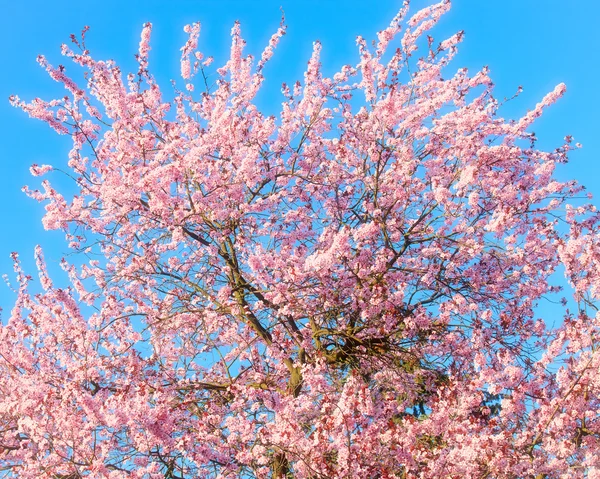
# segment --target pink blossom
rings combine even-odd
[[[34,251],[39,282],[28,275],[13,253],[15,305],[0,326],[0,469],[12,477],[166,478],[171,477],[416,478],[599,477],[600,338],[600,216],[594,206],[581,203],[582,186],[555,178],[555,166],[573,149],[571,136],[554,152],[523,145],[531,123],[566,91],[562,83],[519,121],[501,119],[488,70],[442,75],[463,36],[460,32],[440,44],[445,56],[422,54],[405,77],[402,68],[451,3],[442,1],[406,19],[408,2],[378,36],[373,49],[368,39],[357,38],[359,61],[329,77],[321,64],[322,45],[316,41],[302,80],[282,87],[281,112],[267,116],[255,99],[263,85],[264,70],[286,29],[282,22],[256,61],[246,53],[239,23],[233,25],[228,61],[213,71],[212,59],[197,51],[200,24],[188,25],[180,60],[184,87],[161,88],[148,71],[151,25],[144,24],[138,49],[139,70],[125,76],[114,62],[95,60],[87,50],[62,48],[63,54],[86,72],[87,84],[81,87],[41,56],[39,62],[68,95],[57,101],[11,99],[11,103],[73,141],[62,169],[75,180],[64,191],[47,179],[23,192],[45,205],[44,228],[63,230],[73,252],[60,262],[64,277],[51,275],[56,258],[45,262],[39,245]],[[572,287],[540,317],[536,305],[560,292],[555,273],[563,271]],[[199,96],[191,80],[199,70],[217,81]],[[32,175],[41,176],[54,167],[32,165]]]

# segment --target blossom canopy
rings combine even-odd
[[[40,55],[39,64],[67,90],[64,98],[53,100],[10,98],[13,104],[73,140],[67,166],[33,165],[34,176],[69,174],[77,194],[60,193],[47,178],[26,194],[46,204],[44,227],[63,230],[80,263],[61,262],[71,281],[68,288],[57,287],[47,272],[41,248],[35,250],[41,288],[37,294],[14,253],[19,296],[7,322],[0,325],[0,471],[9,477],[181,479],[204,478],[600,478],[600,358],[597,353],[600,318],[595,302],[600,298],[600,242],[597,210],[578,201],[582,186],[556,180],[554,170],[575,146],[569,137],[554,151],[541,151],[529,126],[566,91],[562,83],[517,121],[502,119],[487,69],[472,73],[449,66],[463,32],[438,43],[428,34],[451,4],[444,0],[410,16],[407,3],[372,43],[358,37],[359,63],[326,77],[320,63],[321,45],[316,41],[302,82],[283,86],[280,113],[264,115],[256,101],[265,68],[286,30],[283,20],[259,58],[245,54],[240,24],[232,26],[230,59],[218,69],[198,49],[200,23],[185,26],[188,38],[180,53],[182,86],[169,101],[150,71],[151,24],[144,25],[137,55],[138,71],[125,76],[114,62],[94,59],[82,34],[61,52],[85,71],[86,84],[80,84]],[[554,273],[565,270],[578,309],[575,313],[556,303],[552,317],[537,317],[536,305],[561,290]]]

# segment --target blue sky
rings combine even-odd
[[[34,274],[33,251],[35,244],[42,244],[49,264],[56,265],[67,249],[61,232],[45,232],[41,225],[43,207],[20,192],[23,185],[38,185],[37,180],[28,174],[31,163],[65,166],[70,145],[67,137],[57,135],[44,124],[11,107],[6,99],[13,93],[27,100],[37,96],[46,99],[62,96],[62,89],[35,63],[36,56],[43,53],[52,64],[65,63],[71,73],[74,69],[60,55],[60,45],[89,24],[88,47],[97,58],[116,59],[126,72],[134,69],[133,55],[136,51],[142,24],[147,21],[154,23],[150,68],[169,92],[169,78],[178,78],[179,48],[186,37],[181,28],[194,20],[202,23],[200,48],[207,54],[215,56],[217,65],[224,59],[229,46],[229,32],[234,20],[240,20],[250,53],[258,54],[278,26],[283,6],[289,29],[265,73],[267,79],[262,99],[275,107],[281,102],[280,83],[301,79],[314,40],[319,39],[323,45],[322,61],[326,72],[333,72],[341,65],[359,61],[354,38],[360,34],[371,40],[377,31],[385,27],[399,8],[402,1],[304,0],[166,0],[89,2],[33,0],[15,1],[1,0],[0,5],[0,34],[2,74],[0,80],[0,214],[2,225],[0,240],[0,274],[12,272],[10,253],[18,250],[28,271]],[[550,149],[559,145],[565,135],[570,134],[585,147],[571,155],[571,162],[557,171],[560,179],[578,179],[600,200],[600,122],[596,116],[600,109],[599,77],[600,69],[600,31],[597,27],[600,5],[597,0],[454,0],[452,8],[432,33],[440,41],[462,29],[466,34],[452,68],[468,67],[473,73],[485,64],[490,67],[498,98],[512,95],[520,84],[524,87],[523,95],[500,110],[504,117],[519,117],[562,81],[568,85],[565,97],[549,109],[533,128],[540,140],[537,146]],[[0,284],[0,305],[9,309],[14,296]],[[434,2],[423,0],[412,0],[412,13]]]

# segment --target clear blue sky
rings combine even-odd
[[[258,54],[278,25],[283,7],[289,29],[265,73],[267,80],[262,100],[280,104],[280,83],[300,80],[315,38],[323,43],[323,63],[326,72],[332,72],[342,64],[358,62],[354,39],[359,33],[369,39],[387,25],[400,6],[401,0],[302,0],[106,0],[99,2],[53,0],[0,0],[1,75],[0,80],[0,215],[2,222],[0,241],[0,274],[12,272],[10,252],[18,250],[30,274],[34,273],[33,248],[38,243],[44,247],[49,263],[56,264],[67,249],[62,233],[44,231],[41,225],[43,206],[28,198],[20,191],[23,184],[36,185],[38,180],[29,176],[28,168],[33,163],[66,166],[69,138],[57,135],[44,124],[9,106],[8,96],[14,93],[27,100],[37,96],[46,99],[61,96],[63,91],[36,63],[36,56],[44,53],[52,64],[65,63],[71,73],[74,69],[60,55],[60,44],[69,42],[69,34],[78,32],[89,24],[88,45],[95,57],[114,58],[128,71],[134,70],[133,55],[136,51],[142,24],[148,20],[154,24],[150,67],[169,92],[169,78],[178,78],[179,48],[184,40],[183,25],[199,20],[202,24],[201,49],[221,62],[229,46],[229,32],[234,20],[240,20],[250,53]],[[523,95],[502,110],[505,117],[518,117],[561,82],[567,83],[568,93],[534,125],[540,147],[551,148],[558,146],[565,135],[570,134],[585,147],[571,155],[571,163],[559,171],[560,179],[575,178],[587,186],[600,203],[600,123],[597,116],[600,111],[600,31],[596,22],[600,16],[600,1],[591,0],[454,0],[452,9],[432,33],[440,41],[459,30],[465,30],[466,35],[452,68],[467,67],[474,72],[484,64],[490,67],[498,98],[512,95],[520,84],[524,87]],[[8,289],[0,284],[0,305],[10,308],[13,296]],[[412,12],[434,2],[423,0],[412,0]]]

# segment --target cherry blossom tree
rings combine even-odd
[[[97,478],[591,478],[600,478],[600,318],[595,303],[600,297],[600,219],[594,207],[580,202],[583,187],[554,179],[553,171],[576,146],[569,137],[555,151],[539,151],[529,127],[566,89],[561,83],[520,120],[503,120],[486,68],[473,74],[449,66],[463,33],[438,43],[426,34],[451,5],[445,0],[408,17],[406,4],[372,44],[358,37],[359,62],[327,78],[322,72],[316,42],[302,82],[284,86],[280,114],[267,117],[255,103],[265,67],[286,30],[283,22],[257,61],[245,53],[239,24],[233,26],[230,59],[218,70],[197,49],[200,24],[185,26],[189,38],[181,50],[181,89],[160,88],[149,69],[151,24],[143,26],[135,73],[124,76],[115,62],[97,60],[89,53],[84,32],[61,52],[87,73],[84,86],[40,56],[39,64],[67,89],[64,99],[23,101],[15,96],[11,103],[73,140],[67,165],[60,170],[72,178],[78,194],[59,193],[47,179],[26,194],[46,204],[45,228],[63,230],[80,262],[62,262],[70,287],[57,287],[47,272],[41,249],[35,250],[40,282],[34,286],[14,253],[17,301],[0,328],[0,469],[6,478]],[[561,289],[554,273],[565,271],[574,299],[554,305],[551,317],[538,317],[535,306]],[[32,166],[34,176],[50,173],[53,166]]]

